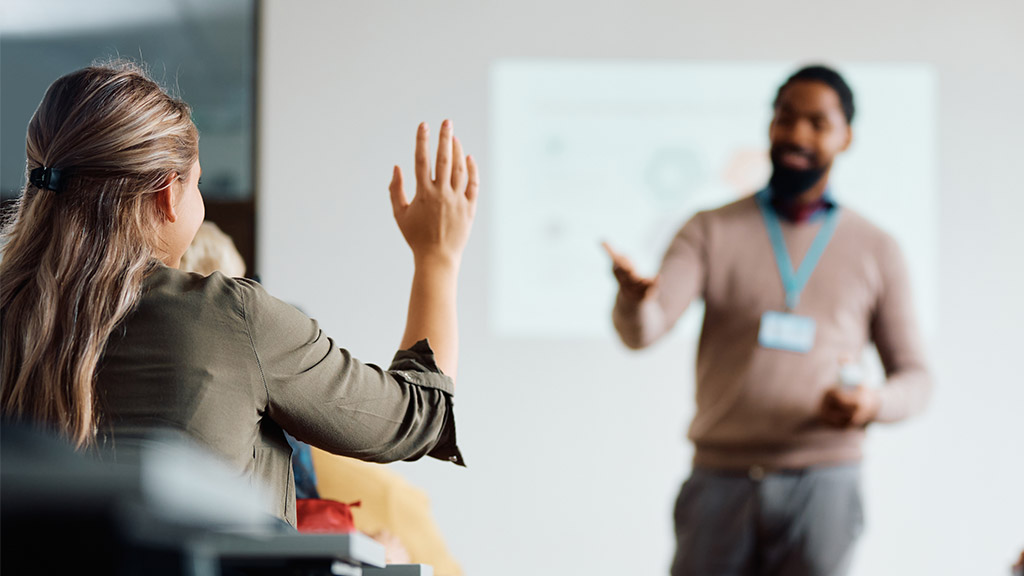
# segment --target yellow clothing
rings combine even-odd
[[[411,563],[431,564],[436,576],[461,576],[463,571],[449,551],[431,515],[429,499],[426,493],[410,484],[387,467],[338,456],[313,448],[312,453],[320,497],[347,503],[361,501],[360,506],[352,508],[353,518],[357,529],[370,535],[385,530],[398,538],[409,554]]]

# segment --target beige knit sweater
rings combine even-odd
[[[697,213],[677,234],[663,258],[658,289],[641,303],[630,302],[619,292],[612,319],[624,343],[633,349],[649,346],[669,331],[693,299],[704,298],[706,310],[697,356],[696,413],[688,433],[695,446],[695,466],[735,470],[759,465],[770,469],[798,468],[859,460],[864,429],[834,429],[819,421],[818,411],[824,391],[837,384],[841,360],[861,358],[865,346],[874,341],[886,371],[877,421],[894,422],[922,410],[932,387],[915,318],[905,266],[898,246],[891,237],[850,209],[843,207],[835,233],[803,291],[795,314],[813,317],[817,326],[813,351],[803,354],[763,348],[758,345],[759,320],[767,310],[783,311],[785,295],[760,210],[752,195],[713,211]],[[821,219],[805,223],[782,222],[784,238],[794,265],[798,267],[822,223]]]

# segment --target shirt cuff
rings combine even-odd
[[[427,340],[423,338],[408,349],[398,350],[389,368],[390,372],[410,383],[422,386],[439,389],[449,395],[454,395],[454,384],[450,377],[444,374],[436,364],[434,354]]]
[[[441,460],[445,460],[462,467],[466,466],[464,459],[458,446],[456,440],[456,430],[453,409],[453,403],[451,395],[445,395],[445,399],[447,406],[444,423],[437,443],[427,456]]]
[[[456,434],[453,404],[454,384],[450,377],[444,374],[436,364],[434,354],[427,339],[422,339],[408,349],[398,350],[389,368],[389,372],[407,382],[419,386],[440,390],[443,394],[446,407],[443,425],[435,445],[427,455],[434,458],[448,461],[464,467],[465,462],[456,442]]]

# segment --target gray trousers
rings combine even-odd
[[[841,576],[847,573],[851,562],[854,544],[863,527],[863,511],[860,490],[860,470],[858,464],[766,473],[756,467],[745,473],[695,469],[680,491],[674,511],[677,548],[671,571],[672,576]]]

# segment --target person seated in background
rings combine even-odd
[[[415,140],[416,194],[408,201],[400,168],[394,167],[390,189],[394,218],[413,254],[415,266],[404,337],[389,370],[362,363],[332,342],[309,317],[267,293],[257,282],[215,273],[205,277],[179,271],[180,260],[204,218],[197,133],[188,104],[170,96],[135,65],[116,63],[80,69],[56,80],[49,88],[28,125],[26,142],[28,182],[5,229],[0,278],[2,365],[0,408],[5,419],[51,429],[82,450],[116,446],[116,439],[142,437],[165,426],[185,433],[220,456],[243,477],[265,487],[272,496],[268,512],[295,526],[295,496],[285,431],[329,452],[377,462],[417,459],[427,455],[462,465],[452,409],[458,352],[456,288],[458,270],[474,217],[478,190],[477,166],[464,153],[449,121],[442,123],[433,178],[427,126],[421,123]],[[295,166],[296,180],[308,177],[309,167]],[[338,174],[328,185],[343,186],[346,181]]]
[[[427,495],[387,468],[316,450],[286,432],[286,438],[292,449],[292,466],[297,500],[326,498],[345,503],[360,502],[351,511],[355,528],[385,545],[388,563],[430,564],[437,576],[461,576],[462,570],[450,553],[431,514]],[[233,277],[244,277],[247,271],[244,260],[232,239],[213,222],[204,221],[181,259],[180,270],[207,276],[215,271]],[[304,524],[303,509],[300,505],[297,509],[297,519],[300,527]],[[318,479],[323,479],[322,492]]]
[[[408,482],[388,466],[356,460],[331,454],[314,447],[310,452],[319,497],[345,502],[359,501],[360,505],[351,510],[356,528],[383,543],[390,553],[405,551],[410,562],[432,565],[435,576],[460,576],[464,573],[457,560],[449,550],[432,514],[427,493]],[[400,548],[393,546],[400,543]]]
[[[213,221],[203,221],[189,246],[181,257],[179,269],[186,272],[192,272],[207,276],[215,272],[220,272],[226,276],[236,278],[246,277],[246,265],[244,260],[231,237],[220,229]]]

